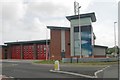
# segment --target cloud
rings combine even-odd
[[[23,18],[25,13],[25,3],[24,5],[22,0],[20,0],[22,1],[18,0],[14,2],[2,2],[2,19],[6,21],[9,21],[10,22],[19,20]],[[10,0],[12,1],[14,0]]]
[[[2,19],[1,17],[2,23],[2,24],[4,32],[9,32],[10,31],[18,28],[19,31],[19,29],[22,25],[23,24],[22,19],[24,19],[24,16],[26,12],[26,6],[23,2],[22,0],[15,0],[17,1],[13,0],[6,0],[1,2],[2,6],[2,13],[1,11],[2,15],[1,13]]]
[[[95,13],[97,20],[94,24],[93,22],[93,27],[95,34],[97,38],[96,40],[96,44],[111,46],[114,46],[114,21],[117,21],[118,14],[117,9],[117,2],[111,0],[107,2],[103,1],[100,1],[94,0],[94,2],[90,4],[89,3],[89,7],[86,9],[86,12],[95,12]]]
[[[109,46],[113,46],[114,44],[114,34],[113,30],[114,29],[107,27],[111,25],[105,24],[94,23],[93,26],[93,30],[96,36],[96,41],[95,41],[97,45],[102,45]]]
[[[62,17],[68,14],[69,14],[70,10],[69,11],[69,7],[66,7],[60,4],[56,4],[49,1],[50,2],[33,2],[28,4],[28,8],[29,7],[27,11],[28,11],[29,14],[39,17],[41,20],[46,20],[57,19],[61,19],[61,17],[64,18]]]
[[[0,14],[0,20],[2,24],[3,28],[2,34],[4,35],[2,39],[6,42],[7,41],[26,40],[46,39],[46,27],[47,25],[60,26],[62,27],[67,26],[69,27],[70,26],[70,22],[65,18],[65,16],[74,15],[74,9],[73,4],[74,0],[43,0],[45,1],[41,0],[1,0],[4,2],[0,3],[0,11],[1,11]],[[117,13],[116,4],[113,0],[108,1],[107,3],[103,1],[104,2],[102,2],[98,0],[77,0],[77,2],[79,2],[82,7],[80,11],[81,11],[81,13],[95,12],[97,18],[97,22],[93,23],[95,33],[97,38],[96,42],[97,44],[106,45],[113,45],[113,25],[114,20],[116,20]],[[110,34],[112,37],[108,37]],[[1,30],[1,26],[0,28]]]
[[[46,25],[41,22],[38,17],[35,17],[32,22],[31,25],[32,23],[31,28],[31,30],[34,31],[38,31],[45,32],[46,28]],[[29,29],[30,31],[30,28]]]
[[[0,12],[1,10],[0,14],[1,12],[0,17],[1,15],[0,19],[2,24],[1,23],[2,27],[1,25],[0,28],[2,28],[2,42],[6,41],[7,39],[8,41],[11,40],[16,39],[17,36],[17,39],[19,34],[20,36],[19,32],[21,28],[21,26],[23,26],[24,25],[22,21],[23,18],[24,20],[24,16],[26,12],[26,6],[23,2],[23,0],[2,0],[0,4],[1,4],[1,8]]]

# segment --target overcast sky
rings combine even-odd
[[[70,27],[70,23],[66,18],[66,16],[74,15],[74,7],[73,5],[75,0],[0,0],[0,24],[1,22],[0,31],[0,35],[1,37],[0,44],[2,44],[5,42],[23,41],[28,40],[37,40],[46,39],[46,31],[48,31],[48,33],[49,35],[49,31],[50,30],[46,30],[46,26],[53,26]],[[97,19],[98,20],[91,25],[93,25],[93,29],[97,39],[96,40],[96,45],[100,45],[107,46],[111,47],[114,46],[114,22],[117,21],[118,17],[118,1],[120,0],[76,0],[82,7],[80,11],[81,14],[93,12],[95,12],[95,14]],[[49,38],[51,37],[48,35],[48,39]],[[116,26],[117,28],[117,23]]]

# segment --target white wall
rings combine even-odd
[[[106,48],[96,47],[95,47],[93,49],[93,54],[95,55],[102,56],[107,54],[105,52]]]
[[[65,30],[61,30],[61,52],[64,50],[65,53]]]

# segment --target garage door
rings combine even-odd
[[[12,46],[11,50],[12,48],[12,59],[21,59],[21,51],[19,50],[21,50],[19,45],[16,45]]]
[[[47,59],[46,58],[46,45],[39,45],[41,44],[37,45],[37,53],[38,59],[43,60]]]
[[[32,45],[24,45],[23,48],[23,53],[24,59],[33,59],[34,57],[33,52],[34,54],[34,46]]]

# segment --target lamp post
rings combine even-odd
[[[115,51],[114,52],[115,54],[113,55],[116,55],[116,47],[117,49],[116,40],[116,28],[115,24],[118,22],[114,22],[114,43],[115,47],[114,46]]]
[[[82,45],[81,40],[81,32],[80,19],[80,10],[81,6],[79,6],[78,9],[78,21],[79,31],[79,35],[80,45],[79,43],[80,49],[80,58],[82,58],[82,50],[81,52],[82,48],[81,50],[81,43]]]
[[[82,58],[81,43],[81,32],[80,19],[80,10],[81,6],[79,6],[79,3],[75,1],[74,4],[74,11],[76,16],[78,13],[78,21],[79,33],[79,44],[80,54],[80,58]]]
[[[46,28],[46,61],[48,58],[48,32]]]

